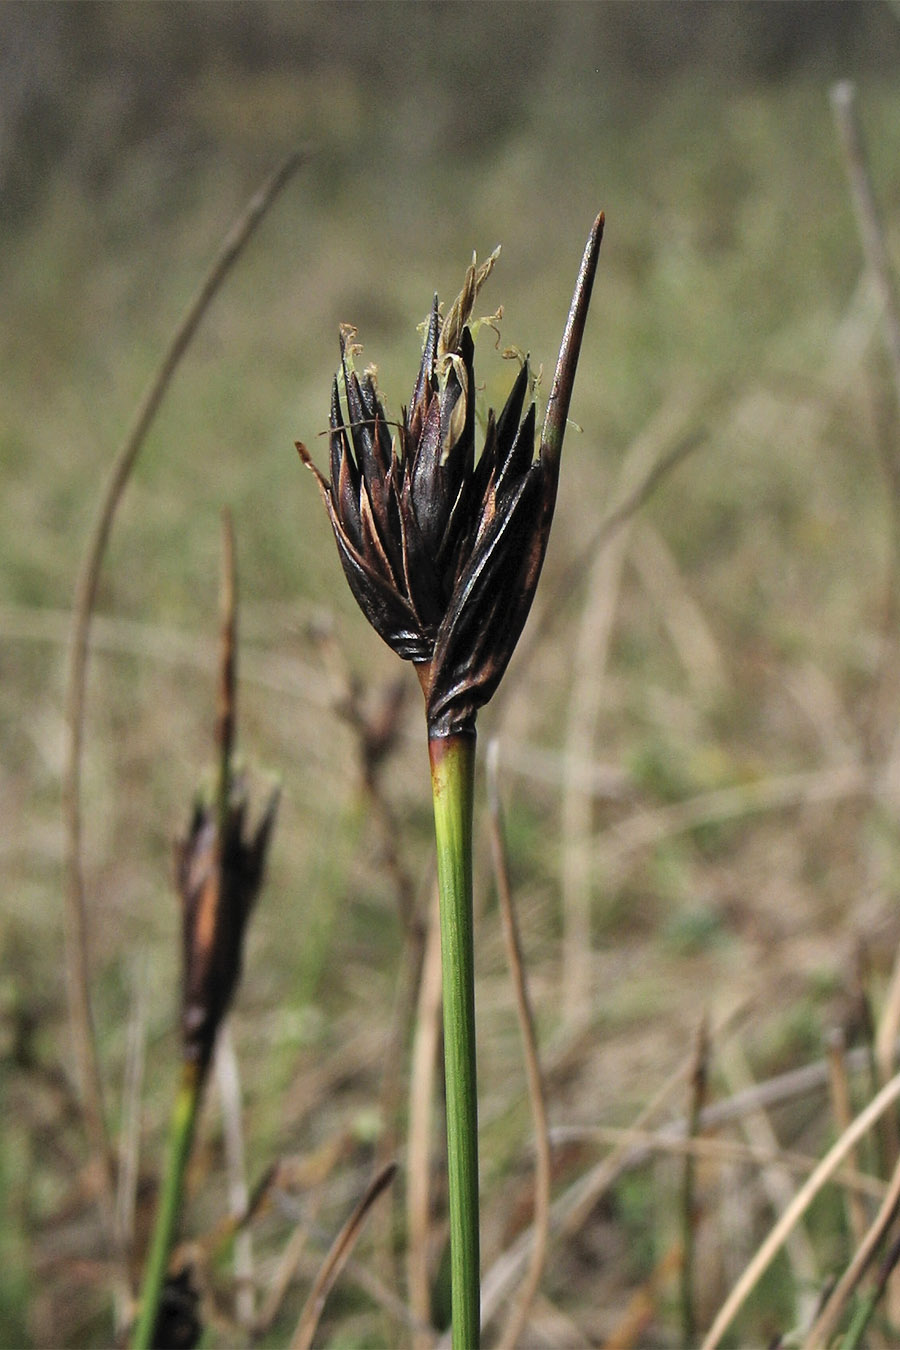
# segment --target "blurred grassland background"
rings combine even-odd
[[[281,814],[232,1024],[242,1074],[249,1176],[287,1156],[310,1181],[260,1220],[255,1236],[262,1285],[304,1204],[317,1206],[310,1250],[323,1250],[361,1188],[385,1121],[382,1095],[404,958],[394,875],[360,783],[354,734],[335,708],[342,662],[375,708],[398,670],[349,597],[316,489],[292,448],[299,437],[326,466],[325,425],[340,322],[354,322],[393,412],[410,398],[431,293],[453,300],[472,252],[504,247],[478,312],[503,307],[502,344],[530,351],[547,391],[583,241],[599,207],[608,221],[564,457],[558,515],[532,624],[555,612],[479,726],[499,739],[516,893],[555,1126],[626,1125],[684,1059],[701,1015],[733,1019],[713,1051],[713,1093],[733,1091],[736,1044],[757,1079],[820,1057],[832,1028],[860,1037],[859,948],[876,1012],[900,937],[898,799],[898,413],[827,99],[834,79],[852,77],[892,259],[900,262],[900,18],[890,4],[5,4],[0,11],[0,1030],[0,1344],[104,1344],[106,1275],[74,1101],[64,988],[60,814],[65,656],[74,581],[107,466],[180,315],[246,197],[293,147],[309,154],[215,301],[179,370],[129,484],[104,567],[90,674],[84,808],[96,1017],[113,1127],[120,1119],[126,1035],[139,988],[148,991],[139,1216],[151,1208],[175,1068],[179,915],[169,882],[170,849],[211,755],[221,507],[234,512],[241,591],[240,743],[260,794],[270,772],[284,783]],[[552,1253],[529,1345],[603,1344],[643,1288],[655,1291],[640,1345],[676,1344],[673,1281],[647,1284],[677,1234],[677,1173],[670,1163],[630,1173]],[[485,1265],[527,1221],[532,1130],[485,834],[480,792],[476,867]],[[709,1320],[772,1218],[755,1169],[706,1177],[698,1315]],[[427,913],[432,842],[420,696],[410,670],[402,738],[383,775],[402,865]],[[322,1344],[391,1344],[397,1328],[351,1279],[328,1302]],[[684,441],[693,446],[599,560],[589,547],[618,490]],[[208,1103],[188,1231],[207,1232],[226,1209],[218,1108]],[[795,1316],[796,1272],[780,1262],[735,1334],[763,1340]],[[773,1117],[782,1145],[818,1156],[835,1130],[820,1095]],[[851,1251],[841,1204],[828,1199],[811,1236],[821,1279]],[[514,372],[483,331],[475,361],[486,404],[500,405]],[[556,1154],[560,1189],[603,1154],[584,1141]],[[265,1344],[285,1344],[305,1293],[302,1278]],[[717,809],[718,789],[757,792],[768,807]],[[699,801],[686,827],[659,808]],[[377,1260],[377,1238],[365,1238],[358,1260]],[[404,1248],[399,1199],[393,1242]]]

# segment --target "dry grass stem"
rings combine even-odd
[[[881,1083],[887,1082],[894,1070],[896,1060],[898,1033],[900,1033],[900,949],[895,956],[888,989],[883,1004],[875,1036],[875,1054],[877,1071]]]
[[[311,1290],[290,1343],[290,1350],[309,1350],[328,1295],[339,1277],[360,1235],[366,1219],[373,1205],[392,1182],[396,1171],[396,1164],[390,1163],[375,1176],[361,1199],[333,1242]]]
[[[409,1121],[407,1135],[407,1181],[406,1201],[408,1238],[406,1257],[408,1294],[413,1315],[422,1326],[429,1326],[431,1318],[431,1284],[430,1267],[431,1233],[431,1188],[430,1184],[435,1088],[440,1045],[442,976],[437,888],[435,884],[430,911],[419,991],[410,1074]],[[413,1343],[416,1350],[426,1350],[433,1338],[416,1333]]]
[[[498,742],[492,739],[487,750],[487,777],[492,855],[507,954],[515,996],[517,1015],[523,1044],[529,1100],[535,1135],[535,1160],[533,1246],[529,1267],[498,1342],[499,1350],[514,1350],[527,1321],[531,1305],[539,1288],[544,1269],[548,1244],[551,1177],[551,1157],[546,1106],[538,1053],[535,1025],[528,992],[518,926],[512,897],[499,791],[497,764]]]
[[[225,1159],[230,1212],[236,1222],[248,1211],[250,1198],[247,1184],[239,1066],[231,1030],[230,1017],[226,1019],[218,1033],[214,1067],[222,1114]],[[255,1323],[255,1281],[252,1234],[248,1226],[242,1225],[235,1234],[233,1259],[235,1280],[234,1317],[239,1326],[249,1330]]]
[[[900,1096],[900,1073],[882,1089],[831,1148],[754,1255],[718,1313],[702,1345],[701,1350],[714,1350],[747,1298],[811,1203],[860,1140]]]
[[[227,835],[228,817],[231,801],[232,761],[236,724],[237,663],[237,583],[233,524],[230,512],[224,507],[222,514],[222,561],[220,591],[221,624],[220,628],[218,701],[215,739],[219,757],[216,848],[218,855],[217,867],[222,868],[222,851]]]
[[[218,254],[176,330],[161,363],[138,406],[131,425],[113,459],[75,584],[65,710],[68,737],[63,778],[63,806],[66,842],[65,929],[69,1016],[80,1082],[81,1098],[88,1144],[101,1178],[101,1209],[109,1241],[116,1250],[114,1186],[99,1061],[91,1005],[90,948],[82,854],[81,776],[84,734],[85,696],[91,622],[101,569],[116,510],[149,429],[172,378],[209,305],[265,214],[302,160],[297,153],[290,155],[255,195],[229,231]]]

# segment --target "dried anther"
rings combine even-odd
[[[241,780],[234,780],[221,846],[214,806],[196,803],[187,838],[177,843],[175,856],[176,886],[183,903],[183,942],[182,1035],[185,1061],[197,1064],[203,1073],[210,1062],[218,1029],[230,1003],[240,975],[245,927],[262,882],[267,850],[277,810],[278,793],[275,789],[254,832],[245,839],[246,795]]]
[[[526,360],[498,418],[489,411],[482,452],[475,454],[474,347],[470,324],[473,305],[496,260],[496,252],[479,269],[473,259],[460,294],[443,322],[435,296],[412,400],[393,436],[371,372],[358,376],[352,360],[359,347],[341,329],[341,369],[332,386],[330,422],[330,482],[314,467],[304,446],[297,444],[302,459],[316,474],[350,588],[372,626],[400,656],[415,663],[424,692],[430,736],[472,731],[478,708],[488,701],[499,684],[527,618],[543,562],[556,496],[562,439],[603,227],[602,214],[595,223],[583,258],[536,458],[534,402],[525,407],[531,379]]]

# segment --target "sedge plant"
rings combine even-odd
[[[413,663],[424,694],[434,811],[440,903],[451,1270],[452,1342],[455,1350],[474,1350],[480,1339],[479,1213],[472,870],[473,793],[477,713],[498,687],[527,618],[544,559],[555,504],[563,437],[603,230],[602,212],[593,224],[580,267],[536,454],[536,417],[529,366],[525,360],[500,416],[488,413],[481,453],[476,456],[473,306],[498,257],[468,267],[461,293],[444,318],[435,295],[412,399],[397,424],[389,422],[371,369],[358,376],[354,364],[360,350],[353,327],[340,329],[341,364],[332,386],[330,418],[330,481],[316,468],[302,443],[297,450],[317,479],[349,586],[369,622],[399,656]]]
[[[214,794],[196,801],[187,835],[175,845],[175,882],[182,904],[182,969],[181,1070],[170,1123],[168,1153],[152,1237],[146,1261],[138,1315],[132,1333],[131,1350],[146,1350],[160,1343],[171,1254],[183,1202],[185,1176],[201,1100],[213,1057],[217,1034],[233,998],[240,977],[246,926],[263,879],[267,852],[277,808],[278,790],[274,790],[254,831],[246,831],[247,796],[244,778],[233,770],[233,746],[235,731],[236,641],[233,547],[230,520],[226,515],[222,634],[218,712],[216,730],[218,764]]]

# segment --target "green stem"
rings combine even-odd
[[[475,733],[429,738],[440,898],[446,1107],[450,1219],[452,1340],[453,1350],[478,1350],[480,1331],[479,1209],[472,880],[472,837]]]
[[[152,1241],[146,1264],[138,1319],[131,1339],[131,1350],[150,1350],[176,1228],[182,1205],[184,1178],[193,1138],[203,1079],[198,1065],[185,1062],[171,1120],[167,1169]]]

